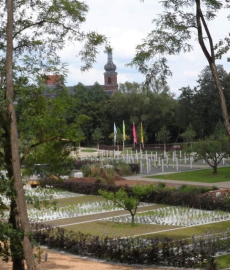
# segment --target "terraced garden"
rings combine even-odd
[[[65,227],[68,230],[79,231],[87,233],[120,237],[129,236],[140,235],[149,237],[158,233],[162,235],[173,236],[190,237],[194,232],[201,233],[210,229],[227,228],[230,224],[230,213],[222,211],[209,211],[180,207],[142,203],[139,205],[135,219],[135,224],[131,224],[131,217],[128,212],[119,207],[115,207],[111,201],[107,201],[103,198],[99,196],[86,195],[62,191],[54,191],[51,189],[32,189],[25,192],[32,197],[37,196],[44,199],[47,195],[58,202],[53,207],[37,209],[29,207],[28,211],[31,222],[41,222],[55,226]],[[5,219],[8,215],[8,212],[5,212]]]

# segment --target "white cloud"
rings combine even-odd
[[[89,5],[89,10],[86,23],[82,26],[85,31],[94,30],[105,35],[109,38],[114,51],[113,56],[114,62],[117,66],[118,78],[118,82],[122,83],[126,81],[135,81],[140,83],[144,81],[143,76],[134,68],[124,66],[131,61],[135,53],[135,47],[143,42],[142,41],[153,28],[152,19],[156,18],[156,15],[162,12],[162,6],[155,0],[145,0],[143,3],[138,0],[115,0],[111,1],[105,0],[85,0],[85,4]],[[169,79],[168,83],[172,91],[179,95],[178,89],[189,85],[192,87],[196,85],[197,76],[203,68],[207,65],[207,61],[204,56],[196,39],[191,43],[195,46],[192,52],[169,57],[169,64],[174,76]],[[80,48],[80,44],[70,44],[60,53],[61,59],[69,64],[69,68],[70,72],[67,79],[68,85],[73,85],[81,82],[87,85],[91,85],[96,81],[103,85],[104,71],[104,66],[107,61],[107,57],[103,52],[102,48],[93,69],[88,72],[82,73],[80,70],[80,58],[75,58]],[[218,16],[217,20],[209,23],[212,33],[214,33],[214,43],[217,42],[227,34],[226,26],[228,21],[224,20],[228,11],[225,11]],[[224,65],[225,70],[230,71],[230,64],[226,62],[226,57],[217,62]]]

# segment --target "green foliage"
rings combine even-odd
[[[85,137],[84,141],[87,145],[91,144],[93,140],[98,142],[102,139],[104,135],[98,133],[99,130],[96,130],[97,134],[94,134],[94,139],[92,135],[98,127],[102,133],[105,134],[108,132],[108,126],[107,105],[108,97],[101,86],[96,82],[90,89],[82,84],[80,83],[74,87],[74,93],[72,99],[73,105],[69,108],[69,112],[71,116],[69,123],[73,122],[75,118],[81,116],[87,117],[88,121],[83,122],[80,126]]]
[[[206,57],[212,58],[214,62],[213,57],[220,57],[230,49],[228,38],[220,41],[214,46],[213,45],[212,36],[206,24],[217,16],[218,11],[225,7],[218,1],[206,1],[202,2],[202,7],[200,7],[200,1],[193,2],[193,0],[179,1],[170,0],[168,1],[163,1],[162,4],[164,11],[153,20],[154,24],[154,30],[151,31],[143,41],[144,42],[136,47],[136,55],[129,65],[133,66],[137,66],[140,72],[146,75],[146,82],[159,81],[165,84],[167,77],[171,75],[165,55],[176,55],[182,52],[191,52],[192,48],[192,39],[197,37],[193,34],[194,30],[198,34],[197,42],[199,42],[203,50]],[[194,13],[194,8],[200,8],[200,12]],[[211,51],[210,52],[206,42],[210,43]],[[208,37],[204,45],[204,42],[207,34]],[[200,23],[202,19],[204,23]]]
[[[169,131],[166,127],[164,124],[160,130],[156,135],[157,141],[162,142],[164,145],[164,151],[166,151],[166,143],[170,140],[171,136]]]
[[[143,85],[136,83],[125,82],[125,83],[119,85],[119,90],[110,98],[109,105],[109,113],[108,111],[109,118],[112,123],[115,122],[117,127],[122,127],[122,122],[124,119],[126,126],[126,134],[132,134],[132,124],[135,123],[137,132],[138,142],[140,142],[140,139],[138,125],[142,122],[145,135],[144,138],[146,143],[148,137],[148,142],[155,140],[154,134],[158,131],[163,123],[169,123],[170,118],[170,122],[175,121],[175,112],[177,105],[177,101],[173,99],[172,94],[168,91],[154,91],[151,87],[147,87]]]
[[[113,167],[107,167],[107,165],[103,166],[102,167],[100,163],[91,163],[93,164],[86,163],[88,164],[84,164],[81,169],[83,173],[84,177],[93,177],[98,179],[102,183],[111,184],[115,183],[113,179],[115,174],[114,169]]]
[[[114,167],[115,172],[119,174],[117,175],[124,176],[132,175],[131,169],[129,164],[126,163],[121,161],[117,162],[115,160],[112,164]]]
[[[204,159],[209,165],[209,166],[213,168],[213,174],[217,174],[217,167],[222,160],[224,158],[228,158],[230,154],[230,149],[228,139],[228,137],[226,136],[219,137],[219,133],[217,133],[217,135],[214,134],[207,137],[203,140],[200,140],[196,142],[193,146],[193,151],[195,151],[195,160],[199,160]],[[218,136],[218,140],[217,138],[216,136]]]
[[[197,135],[197,134],[193,127],[191,123],[190,122],[186,129],[184,133],[181,134],[181,138],[182,137],[184,141],[188,142],[192,142]]]
[[[97,127],[94,131],[92,135],[92,140],[98,144],[98,149],[99,147],[99,145],[100,139],[101,141],[104,137],[100,128]]]
[[[83,173],[84,177],[89,177],[91,173],[90,166],[90,164],[88,163],[86,164],[84,164],[81,168],[81,169]]]
[[[114,205],[115,205],[124,209],[130,212],[132,218],[132,222],[134,225],[134,217],[136,213],[137,207],[139,205],[141,198],[149,191],[143,186],[137,186],[139,185],[132,187],[132,194],[129,194],[124,188],[120,188],[117,192],[113,193],[114,192],[108,192],[103,190],[99,190],[98,193],[107,200],[113,201]]]

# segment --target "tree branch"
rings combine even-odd
[[[25,159],[28,154],[29,154],[32,149],[47,142],[54,141],[52,140],[60,141],[71,142],[75,142],[75,141],[59,137],[55,136],[53,137],[51,137],[43,140],[31,145],[24,151],[23,155],[20,160],[21,164]]]
[[[202,13],[201,9],[200,0],[196,0],[197,10],[196,17],[197,23],[198,37],[199,43],[209,63],[212,61],[211,55],[209,53],[204,42],[203,32],[202,30],[201,19]]]
[[[211,55],[213,61],[215,60],[215,56],[213,42],[211,35],[206,22],[203,15],[202,10],[201,13],[201,19],[204,26],[205,31],[208,37],[210,47]]]

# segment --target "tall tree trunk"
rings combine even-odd
[[[25,258],[28,270],[35,270],[36,268],[33,255],[33,250],[29,238],[30,229],[30,225],[27,213],[25,198],[21,176],[20,168],[19,149],[18,136],[16,116],[13,100],[14,96],[13,83],[13,69],[12,71],[13,63],[13,25],[14,15],[13,17],[14,7],[13,8],[14,0],[6,0],[7,16],[7,23],[6,36],[7,40],[6,63],[6,96],[8,104],[8,109],[10,128],[10,134],[11,152],[12,158],[13,180],[15,185],[16,197],[16,202],[19,213],[21,225],[24,234],[23,239],[23,246]]]
[[[215,59],[215,52],[213,44],[212,36],[211,35],[207,24],[204,16],[201,9],[201,0],[195,0],[197,9],[196,14],[197,25],[198,37],[199,43],[204,54],[208,62],[219,94],[221,104],[222,114],[226,131],[227,131],[229,143],[230,145],[230,126],[229,119],[226,102],[222,86],[219,77],[216,66]],[[209,45],[209,50],[208,50],[204,41],[204,37],[203,32],[204,31],[207,37]]]
[[[13,176],[13,170],[11,160],[12,162],[11,150],[10,139],[10,135],[8,127],[4,120],[0,119],[5,123],[3,125],[5,138],[4,149],[4,158],[8,174],[8,176],[11,182],[10,183],[11,187],[10,190],[11,194],[8,195],[11,197],[10,212],[9,223],[11,224],[13,229],[18,231],[21,230],[20,219],[17,205],[15,197],[13,195],[15,192],[15,188]],[[16,238],[15,240],[15,235],[10,235],[10,246],[12,259],[13,263],[12,270],[24,270],[24,261],[23,263],[24,256],[23,252],[18,252],[23,250],[22,242],[20,240],[20,235],[17,240]]]
[[[210,63],[210,68],[212,72],[213,77],[217,87],[220,99],[221,106],[224,123],[226,131],[227,131],[229,143],[230,145],[230,128],[229,117],[227,109],[226,101],[223,90],[220,80],[218,75],[217,70],[215,63]]]

